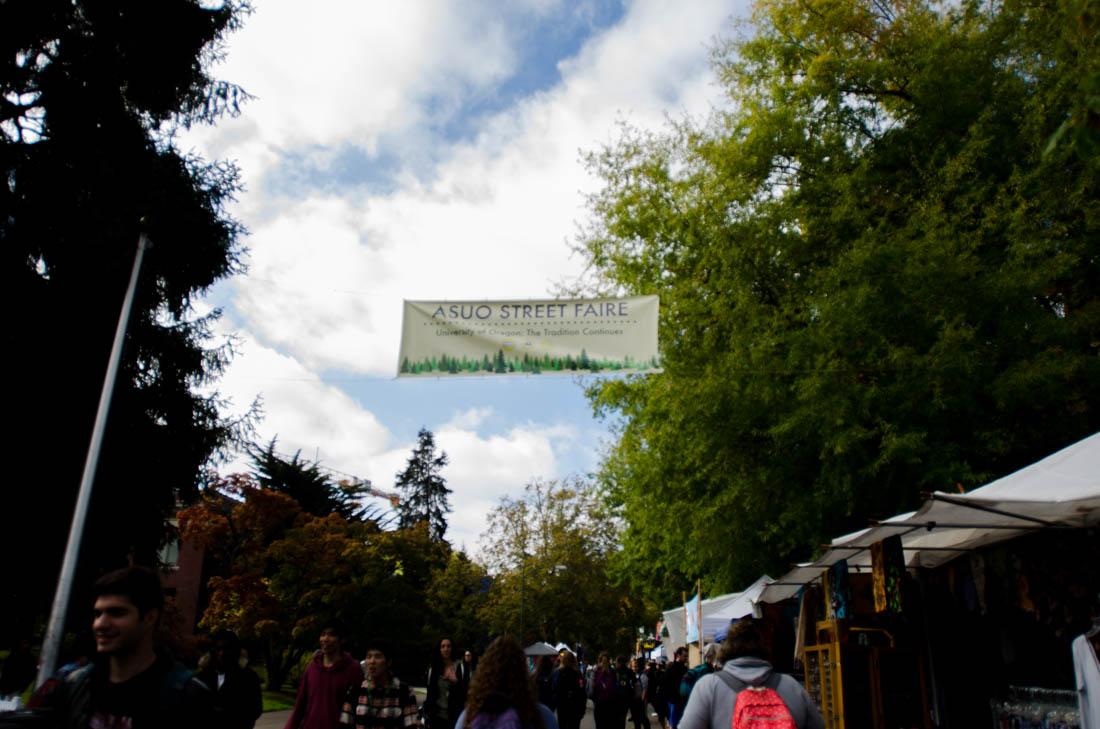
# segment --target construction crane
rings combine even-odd
[[[397,509],[400,503],[400,496],[393,492],[389,492],[375,487],[368,481],[354,477],[348,479],[344,479],[338,482],[341,487],[350,488],[358,488],[370,495],[388,500],[392,509]]]

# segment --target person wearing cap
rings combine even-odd
[[[775,672],[767,659],[768,655],[762,634],[752,619],[744,619],[730,627],[718,656],[723,662],[723,668],[699,679],[692,692],[679,725],[680,729],[729,729],[733,724],[733,716],[739,694],[746,689],[771,689],[779,696],[798,729],[824,729],[824,721],[818,708],[799,682],[789,675]]]
[[[350,690],[340,712],[340,725],[356,727],[360,729],[420,729],[421,725],[416,699],[411,686],[398,679],[391,670],[391,658],[394,654],[388,642],[376,639],[367,643],[366,660],[366,676],[359,687]]]

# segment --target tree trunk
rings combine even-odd
[[[297,665],[304,653],[303,649],[287,647],[281,650],[271,641],[266,661],[268,675],[267,686],[268,690],[276,691],[281,690],[286,682],[292,668]]]

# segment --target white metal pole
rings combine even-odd
[[[84,468],[79,492],[43,647],[35,687],[39,687],[54,673],[64,628],[64,624],[90,499],[92,487],[98,462],[127,328],[144,253],[150,242],[143,232],[139,240],[128,287],[119,318]]]

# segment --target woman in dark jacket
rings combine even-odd
[[[553,662],[550,656],[542,656],[539,661],[535,676],[535,681],[537,692],[539,702],[551,709],[553,711],[556,706],[556,701],[553,689],[553,677],[554,667]]]
[[[618,679],[615,669],[611,664],[609,653],[601,652],[598,657],[596,669],[593,671],[588,688],[588,694],[593,701],[594,711],[594,720],[596,729],[621,729],[625,723],[625,719],[616,727],[616,718],[619,712]]]
[[[454,729],[456,720],[465,702],[467,682],[463,680],[463,673],[460,662],[453,660],[452,655],[454,647],[452,639],[444,637],[439,643],[438,650],[429,669],[427,680],[427,692],[423,708],[427,729]]]
[[[566,651],[562,654],[561,661],[554,683],[555,702],[560,729],[579,729],[580,722],[586,711],[587,701],[584,678],[577,667],[576,657],[570,652]]]

